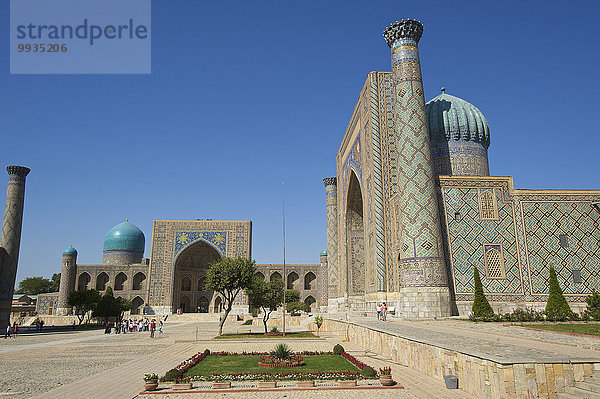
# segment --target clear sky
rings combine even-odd
[[[59,273],[61,253],[70,243],[78,249],[78,264],[100,264],[103,239],[109,228],[128,218],[146,233],[145,256],[149,256],[152,219],[237,219],[253,221],[253,256],[259,264],[282,262],[281,213],[281,181],[286,184],[287,263],[318,263],[319,252],[326,247],[324,177],[335,176],[335,155],[367,72],[390,69],[390,53],[381,33],[390,23],[403,18],[416,18],[426,27],[419,45],[426,98],[438,96],[440,87],[480,108],[491,125],[490,174],[514,176],[516,188],[600,189],[598,109],[600,51],[600,1],[296,1],[231,1],[161,0],[152,2],[152,75],[9,75],[9,1],[0,2],[0,23],[7,39],[0,42],[0,115],[0,165],[21,164],[33,169],[27,179],[25,210],[17,281],[29,276]],[[4,205],[7,177],[0,177],[0,202]]]

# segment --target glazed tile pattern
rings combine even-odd
[[[9,175],[9,180],[7,189],[5,210],[0,241],[0,329],[5,328],[10,318],[10,311],[17,270],[21,235],[26,177],[30,171],[29,168],[18,166],[9,166],[6,168]]]
[[[600,191],[542,191],[514,190],[511,177],[467,178],[439,176],[439,180],[442,191],[443,205],[446,222],[446,235],[445,244],[450,255],[451,274],[457,301],[473,301],[473,264],[479,268],[487,300],[506,304],[525,303],[533,304],[547,301],[548,268],[551,262],[556,268],[560,284],[569,302],[582,303],[591,291],[600,288],[600,253],[598,246],[600,239],[600,214],[591,206],[591,202],[600,201]],[[487,279],[482,244],[502,244],[506,279]],[[481,220],[478,207],[478,191],[494,189],[497,201],[499,220]],[[570,245],[566,248],[560,247],[560,234],[567,234]],[[581,282],[575,283],[572,270],[580,270]]]
[[[399,152],[400,188],[403,205],[401,209],[402,233],[402,252],[400,261],[401,279],[401,286],[447,286],[444,263],[438,210],[433,177],[427,120],[417,45],[418,39],[403,36],[392,44],[392,73],[395,85],[395,122],[396,134],[401,138]]]

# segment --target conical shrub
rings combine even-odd
[[[548,318],[558,320],[570,317],[572,312],[560,287],[555,270],[551,263],[549,270],[549,295],[546,307],[546,313]]]
[[[472,308],[473,315],[477,318],[483,318],[491,316],[494,313],[492,308],[484,294],[483,288],[478,269],[475,265],[474,268],[474,276],[475,292],[475,296]]]

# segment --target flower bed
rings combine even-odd
[[[187,359],[171,370],[166,373],[160,380],[162,382],[170,381],[179,383],[183,382],[202,381],[236,381],[265,380],[288,380],[292,381],[313,380],[355,380],[367,378],[359,371],[334,371],[312,372],[286,372],[264,373],[215,373],[209,376],[201,375],[185,375],[186,372],[206,358],[208,356],[226,356],[249,355],[260,356],[260,361],[269,364],[271,356],[266,352],[243,352],[239,353],[221,352],[213,352],[209,354],[204,352],[200,352],[195,355]],[[294,361],[304,360],[303,356],[335,355],[331,352],[303,351],[294,354]],[[342,352],[341,356],[361,370],[368,366],[346,352]],[[279,367],[295,367],[287,365]],[[265,366],[268,367],[278,367],[276,366]]]
[[[261,367],[269,368],[280,367],[296,367],[306,365],[302,356],[298,354],[294,354],[291,358],[285,359],[280,359],[270,355],[268,356],[260,356],[260,360],[258,364]]]

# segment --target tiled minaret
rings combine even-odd
[[[325,186],[326,204],[327,238],[328,290],[328,301],[333,307],[329,306],[331,312],[337,310],[338,286],[338,220],[337,177],[329,177],[322,180]]]
[[[394,23],[385,30],[384,37],[391,50],[392,75],[395,98],[394,105],[394,121],[396,132],[397,147],[399,152],[400,190],[403,205],[401,212],[402,229],[401,234],[401,252],[399,258],[399,266],[401,298],[400,306],[403,317],[423,317],[446,316],[450,314],[450,299],[442,245],[440,221],[431,161],[430,143],[418,48],[418,44],[423,32],[423,25],[416,20],[406,19]]]
[[[76,263],[77,255],[77,251],[71,246],[65,250],[62,255],[62,262],[59,292],[56,308],[56,315],[70,315],[72,312],[72,308],[68,303],[69,294],[75,290],[76,278],[76,271],[77,267]]]
[[[7,167],[9,178],[6,199],[6,203],[1,235],[0,238],[0,312],[0,332],[5,329],[10,320],[10,312],[16,276],[20,243],[24,202],[25,186],[26,177],[31,170],[25,167],[12,165]]]

